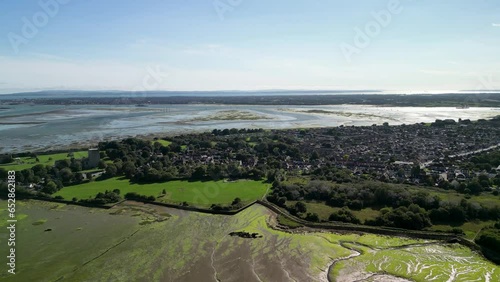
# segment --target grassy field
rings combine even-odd
[[[307,213],[314,213],[318,214],[319,218],[322,220],[328,220],[330,214],[337,210],[335,208],[328,206],[323,203],[315,202],[304,202],[306,205],[307,209]],[[294,206],[297,201],[287,201],[287,206]]]
[[[441,200],[448,201],[454,203],[461,203],[459,202],[467,196],[467,195],[459,193],[454,190],[446,190],[441,188],[428,186],[417,186],[402,184],[387,184],[387,183],[383,185],[395,188],[403,188],[408,190],[411,192],[426,192],[433,196],[438,196]],[[470,198],[466,201],[472,202],[476,202],[484,205],[487,207],[492,207],[500,205],[500,196],[495,196],[490,192],[483,192],[478,195],[470,195]],[[302,185],[307,185],[310,180],[306,177],[300,177],[290,176],[287,180],[282,183],[285,185],[291,184]],[[358,184],[336,184],[343,188],[348,188],[353,185],[365,185],[369,186],[382,184],[379,182],[372,182],[368,181]]]
[[[440,188],[432,187],[419,187],[404,185],[400,185],[403,187],[407,187],[411,191],[423,191],[427,192],[432,196],[438,196],[442,200],[443,200],[455,203],[459,203],[467,195],[461,194],[453,190],[445,190]],[[488,207],[492,207],[500,205],[500,196],[495,196],[490,192],[484,192],[478,195],[473,195],[466,201],[472,202],[476,202],[484,205]]]
[[[280,214],[279,216],[278,214],[277,220],[279,223],[280,224],[288,227],[293,228],[301,227],[302,225],[294,221],[293,221],[286,217]]]
[[[155,144],[153,143],[157,142],[164,146],[168,146],[173,143],[170,141],[165,140],[161,139],[157,139],[159,140],[153,140],[152,143]]]
[[[20,158],[20,160],[7,164],[0,165],[0,168],[7,170],[14,170],[19,171],[25,169],[30,168],[38,164],[49,165],[54,165],[55,161],[60,160],[69,159],[68,153],[56,153],[58,154],[38,155],[39,162],[36,162],[36,158],[26,157]],[[88,156],[88,151],[76,151],[78,152],[73,152],[74,158],[78,159],[83,158]]]
[[[170,203],[181,203],[186,202],[192,205],[205,207],[214,204],[229,204],[238,196],[244,204],[262,198],[266,192],[270,184],[264,183],[260,181],[237,181],[233,182],[219,181],[210,181],[204,182],[198,181],[194,182],[184,181],[172,181],[163,183],[143,184],[131,184],[127,179],[121,178],[112,178],[101,181],[95,181],[88,183],[66,187],[57,192],[54,196],[61,196],[70,201],[73,197],[80,199],[94,198],[97,193],[109,190],[120,189],[122,195],[132,191],[143,195],[159,197],[156,201]],[[166,195],[162,195],[162,190],[166,190]]]
[[[479,221],[475,220],[477,221],[466,222],[460,225],[455,226],[443,225],[439,225],[437,224],[430,227],[429,230],[435,231],[439,231],[450,232],[452,228],[459,228],[463,230],[467,239],[474,239],[480,230],[485,227],[491,226],[495,224],[495,221]]]
[[[469,222],[466,222],[462,224],[454,226],[443,224],[436,224],[428,228],[427,230],[434,231],[452,232],[452,228],[459,228],[463,230],[466,238],[473,239],[480,230],[485,227],[493,225],[496,222],[492,221],[473,221]],[[331,213],[336,212],[342,208],[332,207],[320,202],[303,202],[306,204],[307,212],[316,213],[321,220],[327,221]],[[375,219],[379,215],[379,211],[371,208],[366,208],[359,210],[350,210],[362,223],[369,219]],[[287,206],[293,206],[298,201],[287,201]],[[483,196],[476,196],[479,197],[485,197]]]
[[[337,207],[332,207],[320,202],[303,202],[306,204],[307,212],[316,213],[321,220],[327,220],[332,213],[342,209]],[[363,222],[368,219],[375,219],[379,215],[379,211],[371,208],[365,208],[360,210],[350,210],[354,215]],[[296,201],[288,201],[287,204],[289,206],[295,205]]]

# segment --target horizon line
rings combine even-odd
[[[346,94],[352,93],[363,94],[363,93],[370,94],[378,93],[382,95],[399,94],[414,95],[423,94],[421,95],[446,94],[466,94],[489,93],[500,93],[500,89],[468,90],[467,89],[461,90],[399,90],[357,89],[314,89],[312,88],[308,89],[300,88],[290,89],[279,88],[275,89],[257,89],[253,90],[245,89],[198,90],[125,90],[109,89],[93,90],[71,89],[52,89],[12,92],[0,93],[0,96],[12,95],[35,94],[43,94],[53,92],[53,94],[63,94],[60,92],[68,92],[68,94],[81,92],[92,93],[104,92],[109,93],[117,92],[128,93],[140,92],[143,93],[191,93],[195,92],[200,93],[232,92],[249,93],[282,92],[287,92],[302,93],[315,92],[319,93],[328,92],[335,92],[339,94],[345,93]]]

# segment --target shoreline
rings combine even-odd
[[[26,152],[44,153],[70,151],[95,147],[99,142],[108,141],[117,141],[129,138],[136,138],[154,141],[155,138],[159,139],[181,135],[198,134],[206,133],[210,132],[214,129],[218,129],[217,124],[218,120],[215,120],[212,128],[201,128],[194,124],[184,123],[191,128],[182,132],[178,131],[169,131],[168,128],[163,128],[161,132],[154,132],[143,134],[140,133],[136,134],[114,135],[103,138],[103,135],[88,140],[78,141],[72,141],[65,144],[59,143],[48,145],[44,145],[34,148],[30,148],[37,146],[32,144],[24,146],[28,148],[17,150],[9,150],[8,146],[4,146],[0,147],[0,154],[18,154]],[[298,122],[290,121],[283,121],[289,123],[288,126],[273,128],[255,126],[254,123],[260,120],[225,120],[222,122],[231,123],[231,122],[244,124],[246,122],[248,126],[234,127],[238,129],[245,128],[261,128],[267,131],[282,131],[298,129],[336,128],[344,126],[365,127],[372,125],[352,124],[353,120],[339,120],[337,125],[332,125],[327,123],[317,124],[312,122],[308,127]],[[32,121],[30,122],[20,122],[15,124],[28,125],[44,125],[48,122],[40,122]],[[498,115],[470,120],[473,122],[480,120],[491,120],[500,115],[500,108],[498,108]],[[396,124],[391,124],[388,126],[400,126],[404,124],[411,125],[422,124],[422,122],[406,123],[401,122]],[[372,124],[382,126],[382,120],[378,122],[374,120]],[[328,116],[328,114],[319,114],[313,113],[309,115]],[[180,121],[175,121],[173,125],[179,125]],[[263,120],[263,122],[271,122],[275,120]],[[229,123],[227,129],[231,128]],[[207,124],[200,124],[206,127]],[[394,120],[389,120],[389,122],[394,122]],[[0,122],[0,126],[5,123]],[[350,114],[356,115],[355,112]],[[159,124],[164,126],[166,124]]]

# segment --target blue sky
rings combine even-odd
[[[415,91],[474,89],[500,89],[500,2],[496,0],[469,1],[459,0],[352,0],[348,1],[318,0],[156,0],[139,1],[119,0],[62,0],[16,1],[0,0],[0,93],[45,89],[132,90],[214,90],[235,89],[244,90],[267,89],[373,89]]]

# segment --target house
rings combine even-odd
[[[458,181],[464,181],[466,180],[466,176],[462,173],[455,173],[455,179]]]

